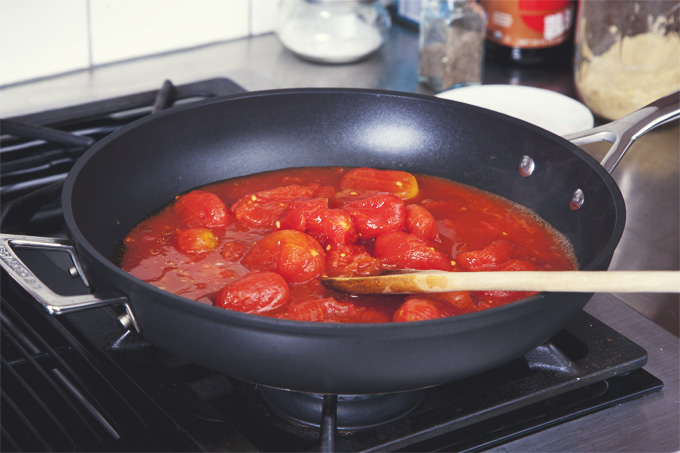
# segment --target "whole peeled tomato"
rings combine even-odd
[[[364,275],[376,275],[380,273],[382,269],[380,261],[368,253],[368,251],[361,245],[351,244],[353,245],[335,246],[331,247],[326,253],[326,266],[325,273],[329,276],[335,277],[342,276],[346,277]]]
[[[227,226],[231,223],[232,219],[225,204],[216,194],[201,190],[195,190],[179,197],[175,203],[174,210],[181,222],[188,227],[219,228]]]
[[[332,297],[318,299],[312,299],[293,302],[286,307],[286,311],[277,316],[284,319],[291,319],[316,322],[325,322],[340,323],[344,322],[353,323],[368,323],[389,322],[389,318],[383,313],[375,308],[371,308],[358,306],[351,302],[341,302]]]
[[[314,212],[316,213],[307,220],[307,232],[318,240],[324,245],[331,246],[340,246],[355,243],[358,239],[358,233],[350,215],[344,209],[324,209]]]
[[[340,185],[341,189],[360,190],[365,189],[391,193],[402,199],[408,199],[413,198],[418,195],[419,191],[417,180],[413,175],[407,172],[396,170],[385,170],[364,167],[353,169],[346,173],[340,180]]]
[[[353,303],[343,302],[339,302],[335,299],[331,297],[319,299],[310,299],[291,303],[286,309],[285,313],[281,314],[280,318],[317,322],[341,322],[347,318],[355,315],[356,309]]]
[[[461,315],[479,310],[468,291],[456,291],[454,292],[445,292],[429,294],[421,294],[409,296],[405,299],[405,303],[413,300],[428,301],[441,313],[439,317]],[[424,310],[427,304],[415,304],[423,310]]]
[[[269,234],[256,243],[240,262],[248,269],[254,271],[265,271],[278,272],[287,282],[298,283],[305,282],[317,277],[324,271],[325,263],[325,253],[319,242],[310,235],[294,230],[280,230]]]
[[[451,269],[451,262],[448,256],[435,248],[427,241],[414,234],[410,234],[402,231],[397,231],[384,234],[378,237],[375,242],[374,254],[381,262],[385,267],[400,269],[413,269],[424,270],[433,269],[447,271]]]
[[[448,310],[452,312],[453,315],[459,315],[477,311],[477,308],[469,292],[465,291],[457,291],[453,292],[449,292],[439,293],[434,296],[436,299],[445,303]]]
[[[206,228],[190,228],[183,230],[179,230],[176,235],[176,247],[180,252],[191,255],[192,254],[202,254],[213,250],[217,247],[219,240],[211,230]]]
[[[495,269],[510,258],[512,252],[514,247],[512,243],[506,240],[497,240],[481,249],[462,252],[457,254],[455,258],[457,265],[467,271],[490,271]]]
[[[378,193],[378,194],[351,202],[344,205],[343,208],[350,216],[361,239],[371,239],[385,233],[402,230],[404,226],[406,216],[406,212],[404,202],[398,197],[394,195],[386,193]]]
[[[474,291],[470,293],[475,296],[483,305],[499,305],[512,302],[537,294],[537,292],[521,291]],[[516,259],[511,259],[490,270],[493,271],[532,271],[536,270],[535,265],[529,261]]]
[[[416,234],[426,240],[436,240],[439,234],[438,226],[434,217],[427,209],[420,205],[414,204],[406,206],[406,211],[405,230],[410,233]]]
[[[312,217],[316,212],[324,209],[328,209],[328,198],[302,198],[291,201],[284,210],[275,224],[277,229],[292,229],[304,232],[307,228],[308,219]]]
[[[217,292],[214,302],[215,306],[240,312],[256,314],[267,312],[280,307],[287,303],[290,298],[290,292],[287,283],[279,274],[272,272],[252,272],[230,283]]]
[[[301,198],[308,198],[313,197],[315,186],[291,185],[287,186],[282,186],[271,189],[249,194],[241,198],[231,205],[231,212],[239,223],[249,227],[258,228],[269,228],[274,227],[276,222],[284,212],[290,203],[294,200]]]
[[[404,322],[428,320],[441,318],[445,315],[439,307],[437,302],[427,299],[414,297],[406,300],[395,313],[393,317],[393,322]]]

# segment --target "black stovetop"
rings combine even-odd
[[[521,358],[481,375],[436,387],[401,394],[358,396],[310,395],[267,388],[220,375],[175,357],[119,324],[117,308],[109,307],[54,317],[43,311],[2,272],[1,446],[3,451],[254,451],[475,450],[486,449],[554,425],[661,389],[662,382],[642,369],[647,359],[645,350],[584,312],[550,341]],[[40,141],[2,137],[2,232],[64,236],[58,201],[59,184],[86,145],[54,145]],[[224,78],[175,87],[167,83],[159,90],[96,103],[16,118],[16,121],[57,128],[98,139],[130,121],[177,102],[198,102],[209,97],[240,92],[241,88]],[[32,270],[65,293],[83,291],[77,280],[67,279],[67,265],[62,259],[36,251],[20,252]],[[23,169],[25,162],[38,162],[37,169]],[[20,176],[27,173],[32,175],[27,183]]]

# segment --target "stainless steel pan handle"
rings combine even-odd
[[[680,117],[680,89],[624,117],[606,124],[587,130],[562,136],[578,146],[586,144],[605,141],[613,144],[601,162],[601,164],[608,173],[612,172],[630,146],[641,136],[654,128]]]
[[[82,269],[73,246],[69,241],[62,239],[4,234],[0,234],[0,264],[17,283],[42,305],[50,314],[57,315],[92,308],[113,305],[123,305],[127,313],[118,318],[126,328],[134,327],[139,333],[140,329],[130,308],[128,299],[123,296],[100,297],[94,294],[88,294],[72,296],[66,296],[56,293],[42,282],[25,264],[15,252],[13,248],[26,248],[67,253],[70,257],[73,264],[71,271],[72,276],[78,276],[88,288],[90,285]]]

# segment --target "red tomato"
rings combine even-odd
[[[268,228],[272,227],[291,201],[300,198],[308,198],[312,196],[314,188],[309,186],[295,185],[290,185],[276,188],[247,195],[236,201],[231,207],[231,211],[235,218],[241,223],[248,226],[256,228]]]
[[[304,300],[292,303],[287,307],[285,312],[277,316],[281,318],[308,321],[333,323],[346,322],[360,323],[377,322],[389,322],[389,318],[383,313],[375,309],[357,306],[350,302],[340,302],[332,297],[327,298]]]
[[[356,228],[352,219],[347,211],[340,209],[324,209],[315,211],[307,220],[307,232],[318,240],[324,245],[342,245],[355,243],[358,239],[358,234]]]
[[[214,250],[217,246],[219,241],[213,232],[206,228],[192,228],[184,230],[179,230],[176,235],[176,248],[181,252],[187,254],[202,254]]]
[[[288,307],[286,311],[281,317],[285,318],[305,321],[328,322],[338,322],[338,319],[352,315],[355,310],[354,304],[348,303],[341,303],[330,297],[323,299],[315,299],[305,300],[293,303]]]
[[[328,198],[310,198],[291,201],[285,209],[276,225],[278,229],[292,229],[304,232],[307,228],[307,221],[316,211],[328,208]]]
[[[476,291],[470,293],[477,301],[477,310],[481,310],[503,305],[529,297],[539,293],[535,292],[513,291]]]
[[[384,267],[403,269],[417,269],[424,270],[431,269],[444,270],[448,271],[451,267],[451,262],[447,255],[431,246],[428,242],[415,235],[400,231],[382,234],[376,239],[375,244],[374,257],[379,258]]]
[[[232,219],[228,212],[227,208],[220,198],[216,194],[200,190],[194,190],[178,198],[174,206],[175,212],[182,223],[187,226],[192,227],[218,228],[227,226],[231,223]]]
[[[288,285],[280,275],[272,272],[252,272],[230,283],[217,292],[214,302],[215,306],[237,311],[256,314],[267,312],[280,307],[287,303],[290,297]]]
[[[439,230],[435,219],[427,209],[417,204],[413,204],[406,206],[405,231],[415,234],[426,240],[436,240],[439,234]]]
[[[406,213],[403,201],[395,195],[384,193],[380,193],[373,196],[345,204],[343,208],[349,213],[356,227],[358,234],[361,239],[370,239],[389,232],[402,230],[405,220]]]
[[[493,270],[502,263],[509,259],[513,249],[513,245],[507,240],[498,240],[481,249],[458,253],[455,258],[456,264],[466,270],[471,271],[486,271]]]
[[[404,322],[417,321],[442,318],[445,315],[435,302],[424,298],[419,298],[414,296],[408,298],[395,313],[393,317],[393,322]]]
[[[278,272],[286,281],[297,283],[305,282],[317,277],[323,272],[325,263],[325,252],[316,239],[304,233],[294,230],[281,230],[269,234],[255,244],[252,248],[243,258],[241,262],[246,268],[253,270]]]
[[[346,189],[348,190],[337,191],[334,195],[329,201],[330,207],[337,208],[342,208],[349,203],[371,197],[380,193],[379,191],[371,190],[354,190]]]
[[[369,309],[361,312],[358,317],[354,322],[359,323],[383,323],[391,321],[390,317],[382,311],[375,309]]]
[[[482,303],[488,306],[502,305],[528,297],[539,293],[535,292],[519,291],[475,291],[470,293]],[[492,271],[531,271],[536,270],[535,265],[529,261],[513,259],[506,261]]]
[[[536,266],[530,261],[516,259],[512,259],[504,262],[496,269],[499,271],[532,271],[536,270]]]
[[[448,309],[450,310],[452,315],[458,315],[477,311],[477,307],[474,302],[469,292],[465,291],[458,291],[456,292],[451,292],[439,293],[435,295],[437,299],[445,303]]]
[[[427,301],[431,302],[433,307],[439,311],[439,317],[445,317],[458,315],[478,311],[479,309],[473,300],[469,292],[462,291],[451,292],[428,294],[421,294],[409,296],[405,299],[405,303],[412,300]],[[420,309],[425,310],[425,308],[431,309],[425,304],[420,305],[415,305]]]
[[[336,191],[334,187],[330,185],[310,184],[310,186],[313,190],[312,197],[317,198],[324,198],[328,199],[334,196]]]
[[[416,178],[411,174],[407,172],[394,170],[381,170],[370,168],[357,168],[349,171],[340,179],[340,187],[343,189],[350,189],[354,190],[361,189],[377,190],[381,192],[387,192],[395,195],[402,199],[408,199],[413,198],[418,195],[419,190]]]
[[[381,267],[379,260],[370,255],[363,246],[357,245],[348,245],[332,247],[326,253],[326,274],[330,276],[337,276],[376,275],[380,273]]]
[[[319,279],[313,279],[308,282],[294,284],[290,286],[291,296],[291,300],[296,301],[310,299],[319,299],[327,297],[327,288],[321,283]]]

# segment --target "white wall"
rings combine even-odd
[[[109,63],[265,33],[272,31],[279,0],[0,0],[0,86],[6,85]]]

